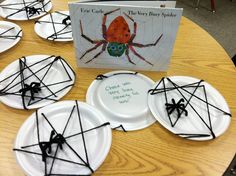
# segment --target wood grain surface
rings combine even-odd
[[[169,176],[220,176],[225,171],[236,151],[236,122],[235,118],[236,114],[236,71],[234,66],[224,49],[203,29],[186,18],[182,16],[180,27],[178,33],[170,66],[167,72],[140,72],[155,80],[159,80],[162,76],[181,75],[185,75],[199,78],[205,80],[219,90],[225,98],[231,110],[232,116],[232,120],[229,129],[221,136],[215,140],[200,142],[190,141],[177,137],[169,132],[157,123],[143,130],[125,133],[116,131],[113,131],[112,147],[105,161],[100,168],[96,171],[94,175],[110,176],[115,175],[120,176],[131,175],[148,176],[146,175]],[[99,74],[105,73],[111,70],[99,69],[80,69],[76,67],[76,63],[73,42],[61,43],[47,41],[38,37],[34,31],[34,21],[15,21],[15,23],[21,26],[23,30],[23,38],[16,46],[0,55],[0,70],[21,56],[35,55],[36,54],[59,55],[64,58],[71,64],[77,75],[76,85],[72,89],[62,100],[78,100],[85,101],[86,90],[94,78]],[[17,132],[22,124],[34,110],[17,110],[0,103],[0,176],[20,176],[24,175],[21,169],[16,163],[14,153],[12,150]],[[53,7],[52,11],[68,9],[66,0],[53,0]]]

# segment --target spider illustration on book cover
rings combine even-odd
[[[125,17],[132,21],[133,25],[133,32],[131,33],[130,29],[128,25],[128,24],[123,16],[118,16],[112,21],[108,27],[106,26],[107,16],[121,9],[119,8],[108,12],[103,15],[102,26],[102,34],[103,39],[99,40],[94,40],[92,39],[88,36],[84,34],[83,30],[82,21],[80,20],[81,37],[83,38],[95,46],[92,47],[85,51],[79,59],[85,58],[84,57],[84,56],[92,51],[96,50],[99,46],[103,46],[102,47],[101,51],[100,51],[89,60],[84,63],[88,63],[92,61],[102,54],[103,52],[107,50],[107,51],[110,56],[117,57],[121,57],[125,52],[125,55],[130,63],[136,65],[131,59],[129,55],[130,51],[138,58],[150,65],[152,66],[154,65],[145,58],[138,53],[135,49],[135,47],[141,48],[150,47],[156,46],[163,36],[163,34],[162,34],[157,38],[155,42],[147,44],[143,44],[134,42],[136,35],[138,25],[137,24],[132,17],[125,13],[123,13]]]

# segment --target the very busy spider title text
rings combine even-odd
[[[127,13],[129,15],[136,16],[134,15],[143,16],[149,16],[164,17],[164,18],[169,17],[176,17],[177,15],[172,12],[168,13],[168,12],[157,13],[152,11],[146,12],[138,10],[128,10]],[[81,8],[80,11],[81,9],[81,13],[90,13],[103,14],[106,12],[102,9],[91,9]]]

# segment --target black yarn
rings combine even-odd
[[[45,21],[39,20],[34,22],[37,23],[41,24],[44,23],[51,24],[53,29],[53,33],[46,38],[49,39],[53,40],[60,39],[71,39],[71,37],[63,37],[63,35],[68,34],[72,34],[71,25],[71,21],[70,16],[61,12],[56,11],[55,13],[58,15],[62,16],[63,18],[63,20],[61,21],[55,21],[55,18],[54,20],[53,14],[50,13],[49,16],[50,16],[50,20],[49,21]],[[63,28],[59,30],[56,30],[56,25],[64,26],[63,27]]]
[[[101,74],[97,75],[98,76],[94,79],[99,80],[103,80],[103,79],[118,75],[136,75],[139,73],[137,72],[123,72],[119,73],[115,73],[111,75],[108,76],[106,75]]]
[[[113,129],[113,130],[117,129],[121,129],[125,132],[127,132],[127,130],[122,126],[124,125],[120,125],[111,129]]]
[[[6,30],[1,33],[0,34],[0,39],[11,40],[16,40],[17,38],[21,38],[20,33],[21,35],[22,30],[19,30],[16,35],[9,35],[8,33],[14,30],[15,28],[16,27],[12,27]]]

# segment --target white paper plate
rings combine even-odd
[[[129,71],[115,71],[104,74],[109,78],[105,78],[101,80],[94,80],[88,89],[86,97],[86,101],[100,110],[104,114],[106,118],[111,124],[112,128],[122,125],[124,129],[128,131],[142,129],[153,124],[156,120],[152,115],[148,107],[147,100],[147,91],[151,88],[154,83],[151,79],[141,74]],[[120,130],[122,128],[117,128]]]
[[[47,15],[39,19],[36,23],[34,28],[36,33],[41,37],[48,40],[59,41],[71,41],[73,40],[72,35],[72,31],[71,24],[67,26],[61,22],[66,19],[69,14],[69,11],[58,11],[60,12],[55,12]],[[66,24],[70,24],[70,20],[68,20]]]
[[[22,36],[22,32],[21,28],[17,25],[13,23],[5,21],[0,21],[0,53],[1,53],[11,48],[17,44],[20,40]],[[10,37],[10,39],[2,38],[2,37],[6,36]],[[10,29],[13,28],[15,29]],[[14,37],[15,35],[15,39]],[[8,30],[10,31],[7,31]]]
[[[163,81],[158,81],[152,89],[159,89],[153,92],[160,92],[152,95],[152,90],[149,94],[148,99],[148,104],[152,113],[159,123],[163,125],[167,129],[173,133],[179,136],[190,139],[195,140],[209,140],[214,138],[213,136],[217,137],[225,132],[229,125],[231,120],[229,108],[225,100],[221,94],[214,88],[208,83],[203,81],[199,83],[200,80],[191,77],[181,76],[172,76],[174,77],[169,77],[170,81],[166,78],[164,79],[166,92],[167,102],[173,104],[171,99],[175,99],[176,104],[182,97],[185,101],[180,103],[185,105],[187,104],[187,100],[191,98],[190,102],[185,109],[187,110],[188,114],[182,113],[182,114],[176,124],[172,126],[170,121],[174,124],[177,119],[178,114],[176,108],[170,115],[170,119],[169,119],[165,105],[166,101]],[[177,89],[171,89],[176,87],[174,87],[171,81],[180,87],[184,86],[186,87],[179,88],[179,93]],[[203,85],[205,86],[207,101],[209,105],[207,106]],[[192,87],[185,86],[192,83]],[[210,117],[209,121],[208,110],[209,107]],[[194,96],[191,97],[190,93],[194,93]],[[197,88],[198,82],[201,87]],[[198,113],[200,116],[199,118]],[[201,117],[203,120],[202,122]]]
[[[40,55],[34,55],[26,57],[26,64],[29,68],[25,67],[23,74],[25,79],[24,84],[31,85],[31,83],[36,82],[40,84],[41,91],[34,93],[34,100],[32,100],[30,91],[27,91],[24,99],[26,107],[25,109],[32,109],[41,107],[52,103],[58,100],[64,96],[71,88],[74,83],[75,79],[75,75],[71,67],[67,64],[65,60],[61,59],[55,60],[56,56]],[[20,109],[24,109],[23,102],[22,93],[23,92],[19,90],[22,89],[21,80],[21,75],[19,74],[20,68],[19,59],[9,65],[1,72],[0,77],[0,100],[5,104],[14,108]],[[36,76],[31,73],[36,73]],[[47,97],[47,99],[43,98]],[[43,79],[41,83],[40,82]]]
[[[91,168],[95,171],[104,161],[110,149],[112,136],[110,125],[106,125],[86,132],[88,130],[106,123],[104,116],[97,110],[91,106],[85,103],[77,101],[78,105],[76,105],[76,101],[64,101],[55,103],[38,110],[38,124],[40,140],[42,142],[48,142],[49,140],[52,129],[49,124],[45,119],[42,114],[43,113],[56,131],[58,133],[63,135],[69,145],[76,151],[83,160],[87,163],[86,154],[83,141],[85,141],[85,144],[87,151],[88,160]],[[38,140],[36,112],[27,119],[21,127],[17,135],[15,142],[15,149],[20,149],[43,154],[39,146],[40,145],[33,146],[26,148],[21,147],[33,144],[39,144]],[[17,162],[28,176],[40,176],[44,175],[44,163],[42,160],[42,156],[27,153],[20,151],[15,151]],[[87,167],[65,162],[59,160],[55,160],[51,174],[86,175],[91,174],[91,170]],[[58,151],[56,157],[67,160],[73,161],[79,163],[84,163],[69,147],[66,143],[62,144],[62,149],[58,148]],[[52,158],[46,157],[47,167],[47,175],[49,173],[52,162]],[[57,148],[57,144],[53,143],[52,145],[52,153],[48,155],[53,157]],[[77,135],[70,138],[65,138],[67,137],[81,132],[83,128],[83,135]],[[65,131],[63,134],[64,129],[70,115],[72,114]],[[81,119],[81,126],[79,118]],[[78,109],[80,117],[78,115]],[[74,108],[72,113],[73,106]]]
[[[38,18],[44,15],[51,10],[52,6],[52,4],[50,0],[44,0],[41,2],[39,2],[35,0],[4,0],[0,5],[0,15],[4,18],[6,18],[12,20],[29,20]],[[38,12],[37,14],[37,12],[34,14],[33,15],[26,12],[26,7],[29,12],[28,8],[33,8],[37,10]],[[25,5],[24,3],[25,1]]]

